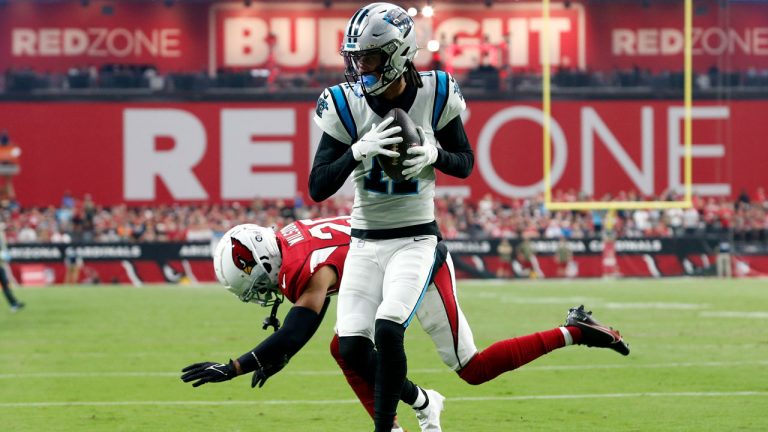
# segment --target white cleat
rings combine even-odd
[[[405,432],[403,428],[401,427],[396,427],[391,430],[391,432]]]
[[[416,415],[422,432],[441,432],[440,419],[441,412],[444,407],[444,401],[445,399],[441,394],[434,390],[424,390],[428,398],[429,404],[422,410],[415,409]]]

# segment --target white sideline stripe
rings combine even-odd
[[[610,302],[604,304],[602,307],[609,309],[651,309],[674,310],[691,310],[706,309],[712,306],[708,304],[684,303],[666,302],[630,302],[620,303]]]
[[[706,312],[706,311],[699,314],[701,316],[709,317],[732,318],[759,318],[763,319],[768,318],[768,312],[764,311],[749,312],[727,311],[716,311]]]
[[[31,408],[54,407],[91,406],[143,406],[147,405],[160,406],[216,406],[249,405],[316,405],[339,404],[359,404],[358,399],[342,399],[338,400],[266,400],[262,401],[250,400],[208,401],[82,401],[60,402],[22,402],[0,403],[0,408]],[[593,394],[530,395],[512,396],[462,397],[450,397],[445,400],[452,402],[548,400],[579,399],[595,399],[653,397],[735,397],[768,396],[768,392],[758,391],[738,391],[734,392],[671,392],[667,393],[655,392],[625,393]]]
[[[626,363],[622,364],[590,365],[562,365],[540,366],[529,366],[516,370],[516,373],[527,371],[599,370],[606,369],[651,369],[697,367],[757,366],[768,366],[768,360],[756,361],[708,362],[682,362],[649,364],[639,365]],[[59,373],[53,372],[43,372],[39,373],[5,374],[0,374],[0,379],[52,378],[98,378],[121,377],[172,377],[177,378],[181,376],[181,372],[63,372]],[[332,370],[283,372],[284,375],[319,376],[334,376],[340,374],[340,370]],[[454,373],[448,367],[442,368],[408,370],[412,374],[431,374]]]

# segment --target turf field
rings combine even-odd
[[[562,322],[568,307],[584,302],[598,318],[622,330],[633,351],[627,358],[607,350],[569,346],[481,386],[471,387],[442,365],[429,339],[416,324],[406,334],[411,380],[436,389],[447,397],[442,425],[448,432],[589,430],[608,431],[703,431],[768,430],[768,374],[768,282],[761,280],[728,281],[701,279],[567,282],[460,283],[460,299],[480,349],[499,339],[550,328]],[[0,431],[370,431],[373,427],[327,351],[336,311],[332,310],[313,341],[261,389],[250,389],[250,376],[194,389],[178,379],[180,368],[197,361],[223,361],[247,351],[267,335],[259,325],[269,310],[241,303],[222,289],[212,286],[74,287],[16,290],[29,307],[15,315],[0,309]],[[409,407],[400,406],[400,419],[410,432],[420,430]]]

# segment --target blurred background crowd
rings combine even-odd
[[[689,209],[641,210],[617,211],[614,216],[606,211],[546,211],[542,198],[511,200],[488,195],[475,203],[459,197],[439,197],[436,202],[436,216],[446,239],[525,238],[576,238],[599,237],[605,226],[609,224],[618,237],[636,238],[651,237],[676,237],[688,235],[732,235],[734,240],[768,242],[768,200],[762,188],[751,195],[743,190],[736,201],[725,198],[694,198],[694,207]],[[89,195],[77,198],[67,193],[58,205],[41,208],[26,208],[9,199],[0,200],[0,218],[6,222],[6,233],[9,243],[52,242],[56,243],[89,242],[202,241],[212,239],[234,225],[242,223],[255,223],[265,226],[281,227],[297,219],[329,217],[351,213],[351,200],[341,197],[318,204],[309,204],[299,197],[293,200],[255,200],[247,204],[182,204],[145,206],[125,205],[105,206],[93,201]],[[614,197],[606,196],[604,200],[638,200],[632,192]],[[573,192],[557,195],[558,200],[579,201]],[[649,199],[678,200],[675,195],[659,197],[643,197]]]

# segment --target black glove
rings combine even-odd
[[[283,360],[275,364],[265,366],[255,370],[252,377],[251,387],[254,388],[258,385],[260,389],[265,383],[267,379],[276,374],[280,371],[287,365],[289,360],[286,355]]]
[[[181,379],[186,383],[194,381],[193,386],[194,388],[209,382],[220,382],[227,381],[237,376],[233,360],[230,360],[228,364],[224,364],[209,362],[196,363],[188,366],[183,369]]]

